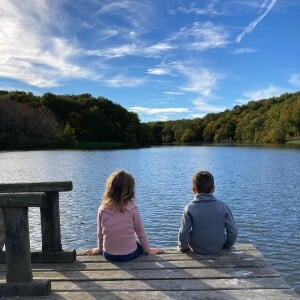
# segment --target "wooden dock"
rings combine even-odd
[[[215,255],[199,255],[190,253],[184,254],[173,248],[167,248],[165,254],[154,256],[144,255],[133,261],[120,263],[107,262],[101,255],[93,256],[88,256],[78,253],[76,261],[72,263],[32,264],[33,276],[34,280],[43,279],[51,279],[51,296],[37,297],[20,297],[16,299],[60,299],[84,300],[95,299],[157,299],[161,300],[168,299],[276,299],[300,299],[299,295],[285,282],[256,248],[250,244],[236,245],[232,250],[227,250]],[[6,269],[4,263],[0,267],[0,282],[5,282]]]

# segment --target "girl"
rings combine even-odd
[[[156,254],[165,252],[161,249],[157,248],[150,248],[139,210],[135,202],[134,179],[132,175],[122,170],[113,173],[108,177],[102,202],[98,210],[98,226],[97,230],[98,238],[98,247],[87,250],[85,253],[89,255],[93,255],[102,253],[107,260],[118,261],[127,261],[135,258],[144,253],[149,254]]]

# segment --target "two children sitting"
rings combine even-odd
[[[116,261],[126,261],[135,258],[144,253],[149,254],[153,254],[164,253],[163,249],[150,247],[138,207],[135,202],[134,179],[132,175],[124,171],[116,171],[107,179],[104,197],[98,211],[97,227],[98,243],[97,247],[87,250],[85,254],[93,255],[102,253],[107,260]],[[224,248],[228,248],[233,245],[236,240],[238,231],[235,221],[229,208],[227,205],[213,196],[214,188],[214,178],[208,171],[201,171],[194,175],[192,189],[195,196],[193,201],[184,208],[178,239],[179,239],[179,250],[184,251],[190,250],[197,253],[204,254],[214,253],[219,251]]]

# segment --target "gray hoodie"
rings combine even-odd
[[[194,252],[202,254],[208,254],[217,252],[224,248],[228,248],[233,245],[236,240],[238,232],[237,226],[229,207],[223,202],[217,199],[211,194],[196,194],[193,201],[185,206],[182,218],[181,225],[179,232],[179,247],[183,252],[189,248]]]

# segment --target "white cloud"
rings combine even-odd
[[[288,82],[293,85],[297,87],[300,87],[300,73],[294,73],[296,74],[292,74],[289,79]]]
[[[175,48],[174,46],[168,43],[164,42],[160,42],[160,43],[155,44],[149,47],[149,49],[145,49],[146,52],[154,53],[159,52],[157,53],[164,51],[170,50]]]
[[[187,80],[187,83],[179,88],[181,90],[185,92],[190,92],[198,94],[206,97],[210,97],[212,95],[212,91],[216,88],[218,76],[214,73],[206,68],[202,68],[198,66],[194,66],[186,65],[182,63],[176,63],[175,67],[179,73],[185,76]]]
[[[190,4],[190,6],[189,8],[183,7],[182,6],[178,8],[178,12],[179,11],[183,13],[189,14],[193,13],[197,15],[213,15],[211,16],[218,15],[222,15],[223,13],[217,10],[215,6],[219,2],[215,0],[211,0],[213,1],[209,1],[207,5],[202,7],[197,7],[193,5],[195,4]]]
[[[147,73],[153,75],[165,75],[169,74],[169,71],[167,69],[159,68],[152,68],[151,70],[151,68],[147,70]]]
[[[128,0],[117,1],[105,0],[97,0],[96,3],[101,6],[96,15],[96,19],[100,19],[105,18],[109,15],[109,19],[105,19],[101,26],[114,21],[113,18],[117,17],[120,22],[119,29],[121,31],[123,31],[125,27],[127,31],[130,28],[129,32],[134,33],[134,36],[129,34],[129,37],[132,38],[144,32],[148,31],[148,26],[153,26],[153,12],[155,7],[150,1]]]
[[[110,86],[113,87],[117,88],[122,87],[135,87],[140,85],[144,83],[145,82],[145,78],[136,78],[124,75],[118,75],[114,77],[109,79],[104,80],[105,83]]]
[[[218,74],[206,68],[201,66],[198,62],[192,61],[176,61],[168,63],[162,63],[154,68],[148,69],[147,73],[154,75],[169,75],[175,77],[182,78],[181,82],[177,86],[176,95],[183,94],[187,92],[197,94],[206,97],[210,97],[213,95],[213,91],[216,89],[219,77],[220,79],[222,74]],[[165,92],[170,94],[172,93],[175,94],[174,90],[173,92]]]
[[[195,106],[197,110],[199,110],[204,113],[215,113],[224,111],[228,108],[222,106],[218,106],[209,104],[204,101],[200,99],[196,100],[194,100],[193,103]]]
[[[192,27],[184,27],[182,28],[170,38],[171,41],[176,42],[182,45],[182,47],[191,49],[199,51],[203,51],[208,49],[222,47],[229,43],[228,38],[228,33],[224,27],[215,25],[210,22],[199,23],[201,22],[194,22]]]
[[[177,92],[168,91],[164,92],[164,94],[173,95],[184,95],[184,93],[182,92]]]
[[[156,108],[138,107],[132,107],[128,110],[138,113],[141,113],[149,115],[160,114],[169,114],[184,113],[189,111],[189,109],[187,108]]]
[[[274,6],[276,4],[277,0],[272,0],[268,2],[268,5],[266,1],[263,2],[261,8],[265,10],[262,14],[258,16],[255,20],[250,23],[241,34],[237,36],[236,40],[239,44],[240,43],[244,36],[247,34],[251,33],[255,28],[263,19],[271,10]]]
[[[134,14],[135,16],[139,16],[141,12],[145,12],[145,9],[149,8],[146,4],[146,3],[142,1],[127,0],[124,0],[120,1],[105,1],[107,2],[103,1],[100,2],[104,3],[101,7],[98,12],[98,14],[108,14],[106,13],[113,14],[122,14],[122,12],[126,11],[128,15],[129,11],[130,12]]]
[[[0,77],[15,79],[37,87],[50,87],[58,85],[60,79],[71,78],[82,78],[91,75],[91,72],[71,62],[72,58],[78,55],[79,51],[65,39],[52,34],[52,30],[57,28],[59,17],[52,19],[56,13],[55,1],[51,3],[45,0],[33,0],[25,2],[2,0],[0,8],[1,21],[0,38],[0,55],[1,59],[0,64]]]
[[[236,49],[232,52],[235,54],[242,54],[253,53],[258,51],[257,49],[249,48],[239,48],[237,49]]]
[[[131,55],[137,55],[138,51],[138,48],[133,44],[124,44],[124,45],[112,48],[108,48],[103,50],[102,49],[96,50],[87,50],[83,53],[89,56],[97,56],[111,58],[121,57]]]
[[[194,118],[201,118],[206,117],[204,116],[208,113],[204,113],[200,114],[191,114],[191,117]]]
[[[282,95],[282,94],[287,92],[287,89],[281,87],[270,85],[268,87],[258,90],[247,91],[243,93],[243,98],[239,99],[238,98],[235,102],[239,104],[244,104],[249,102],[250,101],[254,101],[271,98],[272,97],[276,97]]]
[[[257,100],[270,98],[274,96],[278,96],[286,92],[286,89],[279,87],[271,85],[269,85],[269,86],[265,88],[260,90],[250,91],[246,91],[244,94],[245,97],[252,100]]]
[[[159,56],[161,52],[164,52],[169,50],[173,48],[172,46],[166,43],[160,43],[144,46],[146,45],[138,45],[133,43],[131,44],[126,44],[119,46],[110,48],[94,50],[86,50],[85,49],[84,54],[90,56],[96,56],[109,58],[113,58],[129,56],[153,57]]]

